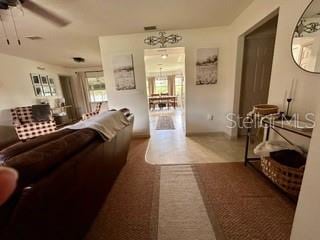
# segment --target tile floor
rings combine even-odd
[[[146,161],[149,163],[158,165],[177,164],[211,163],[224,162],[239,162],[243,161],[244,155],[244,150],[245,142],[243,138],[235,140],[227,139],[223,134],[194,136],[189,137],[185,137],[183,114],[180,108],[176,110],[161,110],[151,111],[150,114],[151,138],[149,147],[146,156]],[[157,120],[160,115],[168,115],[172,116],[176,129],[174,130],[156,130]]]

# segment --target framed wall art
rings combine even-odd
[[[40,97],[55,96],[57,95],[54,78],[50,77],[49,76],[45,74],[32,73],[30,74],[34,91],[36,97]]]
[[[49,85],[47,86],[42,86],[43,90],[44,97],[45,96],[52,96],[50,86]]]
[[[49,83],[48,76],[46,75],[40,75],[41,80],[41,84],[44,86],[49,85]]]
[[[41,85],[40,75],[38,74],[31,73],[30,76],[31,74],[31,78],[33,85]]]
[[[43,95],[43,90],[41,85],[34,85],[33,88],[34,88],[35,96],[40,97],[44,96]]]
[[[217,48],[203,48],[197,50],[196,74],[196,85],[203,85],[216,84],[218,81],[218,57],[219,49]]]
[[[131,54],[127,54],[129,55],[123,55],[113,56],[112,62],[113,64],[113,69],[114,77],[116,88],[116,90],[120,91],[127,90],[131,90],[136,89],[135,77],[133,59],[133,55]]]
[[[51,77],[48,78],[49,84],[50,86],[54,86],[55,85],[54,81],[55,80]]]

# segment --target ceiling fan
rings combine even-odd
[[[43,7],[36,3],[31,0],[0,0],[0,10],[9,10],[11,6],[12,7],[26,8],[27,9],[35,14],[60,27],[68,26],[71,22],[64,18]]]

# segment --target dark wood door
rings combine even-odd
[[[69,120],[73,121],[77,119],[77,114],[76,114],[74,97],[71,85],[72,77],[68,76],[59,76],[62,90],[63,96],[65,99],[65,104],[73,107],[69,108],[66,109]]]
[[[258,29],[245,37],[244,53],[241,88],[240,107],[239,112],[241,116],[245,116],[252,110],[254,105],[267,103],[268,99],[273,58],[276,34],[277,18]],[[241,136],[244,131],[240,131]]]

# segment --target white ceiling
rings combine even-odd
[[[306,10],[305,14],[304,12],[304,17],[316,17],[320,15],[318,15],[320,12],[320,0],[313,0],[311,4],[310,4]]]
[[[135,33],[143,32],[143,26],[155,25],[161,30],[167,30],[182,29],[228,25],[254,0],[161,0],[53,0],[32,0],[69,19],[73,22],[65,28],[58,28],[26,10],[24,16],[19,15],[15,10],[18,31],[21,36],[28,36],[32,35],[44,37],[43,40],[32,41],[26,39],[22,39],[22,46],[18,46],[15,41],[13,26],[9,17],[5,18],[5,23],[11,42],[11,46],[6,46],[4,38],[0,44],[0,52],[8,54],[32,59],[67,67],[84,67],[97,66],[101,65],[100,52],[98,40],[98,36]],[[72,58],[75,56],[85,57],[87,63],[79,64],[73,63]],[[3,37],[2,29],[0,27],[0,33]]]
[[[149,75],[153,75],[160,72],[160,67],[162,72],[179,72],[183,73],[185,65],[185,51],[183,47],[179,47],[177,48],[155,49],[149,49],[145,50],[145,55],[144,60],[145,58],[146,74]],[[168,57],[164,59],[160,56],[165,55]]]

